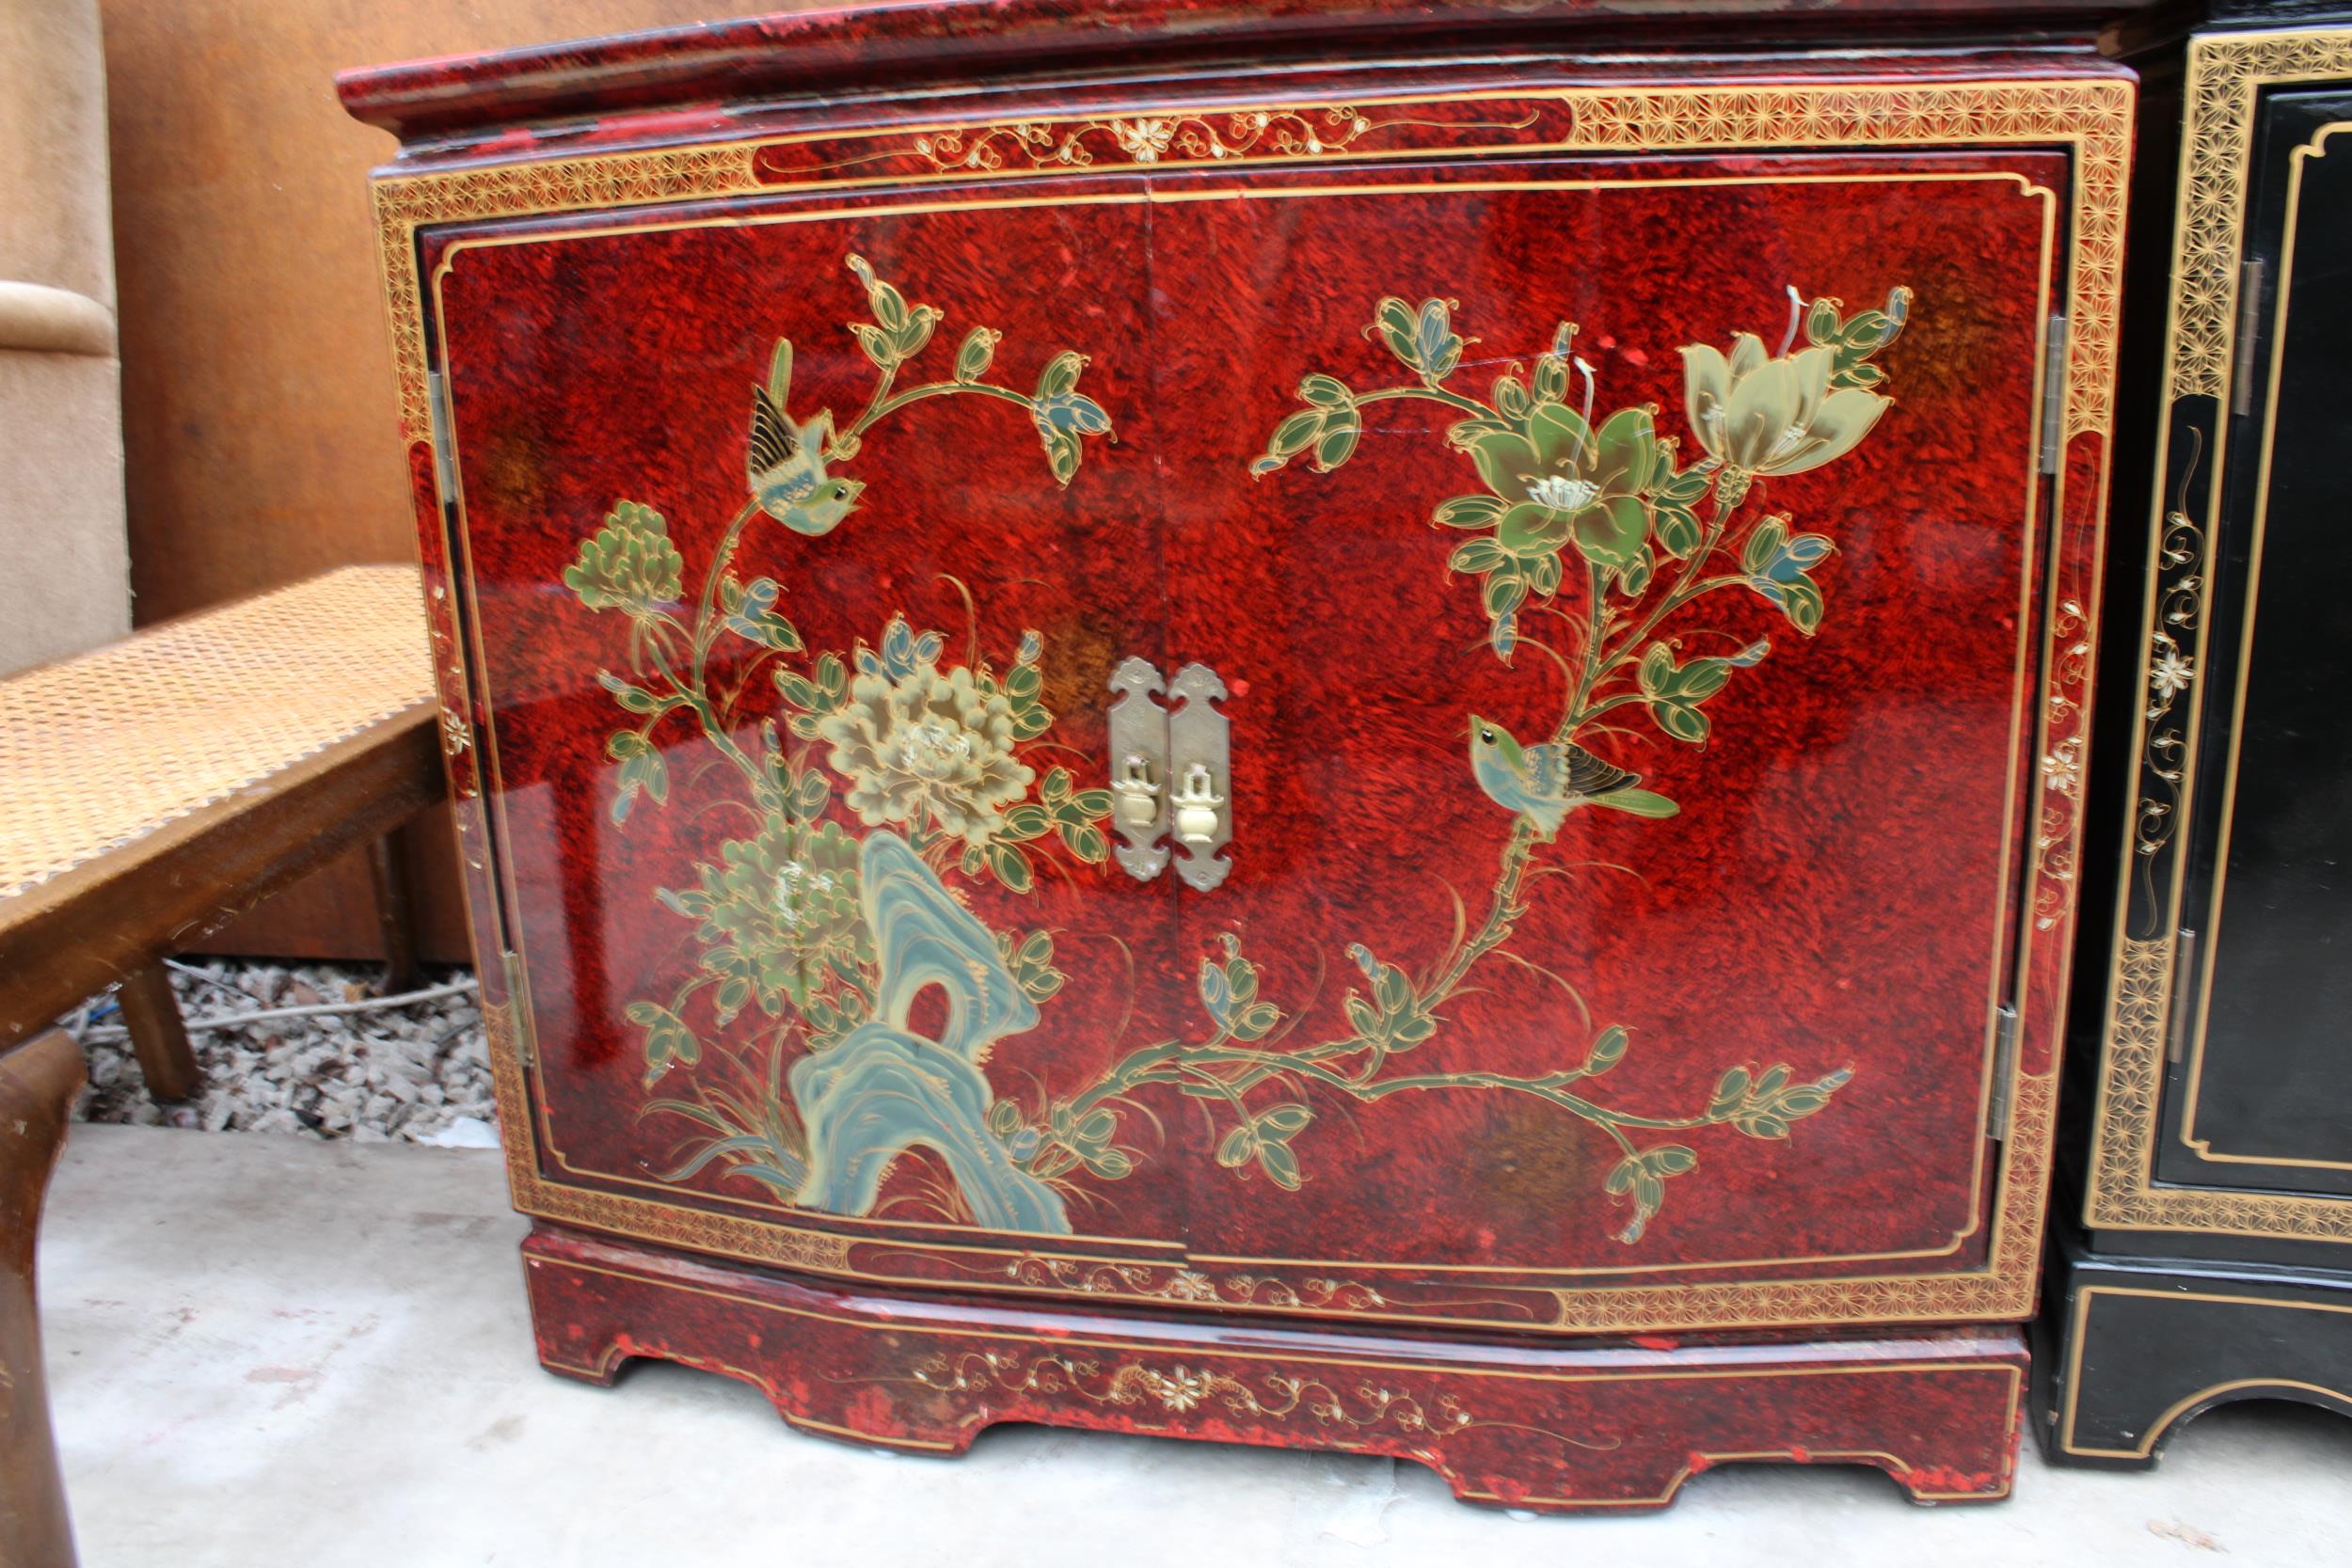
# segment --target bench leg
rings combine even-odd
[[[184,1101],[197,1093],[202,1079],[166,966],[160,960],[121,979],[116,995],[149,1092],[158,1101]]]
[[[415,990],[421,978],[413,912],[413,901],[405,854],[407,831],[404,828],[377,838],[370,847],[369,860],[388,967],[383,988],[386,995]]]
[[[36,1243],[45,1191],[85,1070],[79,1046],[62,1030],[49,1030],[12,1049],[0,1050],[0,1562],[71,1568],[74,1560],[69,1517],[49,1413],[35,1288]]]

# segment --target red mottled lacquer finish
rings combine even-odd
[[[411,139],[378,190],[450,753],[517,1206],[542,1222],[526,1248],[543,1358],[602,1382],[629,1355],[664,1356],[750,1379],[796,1423],[846,1437],[952,1451],[993,1419],[1355,1449],[1430,1463],[1466,1497],[1556,1508],[1661,1505],[1686,1474],[1730,1456],[1867,1462],[1926,1498],[2006,1493],[2023,1350],[2004,1328],[2030,1311],[2066,941],[2106,444],[2101,416],[2125,78],[2072,40],[1891,56],[1715,52],[1675,67],[1515,52],[1538,32],[1603,46],[1622,7],[1447,8],[1459,49],[1398,57],[1437,8],[1375,0],[1323,10],[1007,0],[779,19],[347,77],[346,102]],[[1033,1118],[1152,1042],[1206,1036],[1199,969],[1239,944],[1282,1020],[1269,1049],[1348,1036],[1359,948],[1424,978],[1484,917],[1515,827],[1470,773],[1470,715],[1539,740],[1569,700],[1580,588],[1527,621],[1507,663],[1432,511],[1483,485],[1432,404],[1366,404],[1360,441],[1336,470],[1249,468],[1317,373],[1364,392],[1409,379],[1370,324],[1383,296],[1448,301],[1470,395],[1542,353],[1566,320],[1597,411],[1643,405],[1694,457],[1679,351],[1752,333],[1780,347],[1792,289],[1856,310],[1909,291],[1910,321],[1877,358],[1896,401],[1852,454],[1760,485],[1751,505],[1831,539],[1813,636],[1744,587],[1662,629],[1679,658],[1772,645],[1708,704],[1706,745],[1667,740],[1631,707],[1584,739],[1682,808],[1663,821],[1588,808],[1534,852],[1508,947],[1445,1001],[1436,1036],[1385,1069],[1450,1082],[1372,1099],[1297,1071],[1253,1101],[1302,1106],[1295,1190],[1248,1152],[1220,1160],[1234,1107],[1149,1084],[1120,1102],[1124,1168],[1063,1173],[1070,1234],[978,1228],[944,1159],[916,1145],[858,1213],[826,1212],[665,1099],[742,1113],[812,1049],[801,1026],[691,1005],[700,1061],[650,1064],[647,1005],[671,999],[710,945],[663,899],[757,826],[729,756],[792,712],[769,675],[879,642],[894,616],[943,634],[939,663],[1008,669],[1036,630],[1053,765],[1088,789],[1110,783],[1106,680],[1124,658],[1215,667],[1232,739],[1231,875],[1206,893],[1037,847],[1034,889],[945,867],[955,898],[993,932],[1050,931],[1061,987],[983,1055],[987,1093]],[[722,746],[681,717],[658,729],[667,791],[615,820],[614,672],[659,685],[626,614],[588,609],[564,574],[617,501],[656,508],[682,562],[681,618],[744,503],[748,388],[792,341],[791,413],[853,419],[875,377],[849,325],[870,319],[851,255],[946,318],[900,386],[944,378],[972,327],[1001,332],[988,377],[1024,392],[1064,348],[1111,424],[1058,485],[1019,399],[937,395],[895,412],[834,466],[866,486],[854,513],[817,537],[755,515],[733,559],[739,578],[771,577],[803,650],[779,659],[729,634],[708,650],[708,689],[736,694]],[[1625,1058],[1578,1092],[1668,1122],[1701,1109],[1730,1067],[1838,1084],[1779,1136],[1629,1123],[1630,1143],[1540,1097],[1479,1088],[1575,1067],[1609,1023],[1629,1031]],[[1632,1240],[1619,1161],[1671,1138],[1694,1157]],[[1786,7],[1859,41],[1944,7]],[[2044,387],[2065,387],[2062,473],[2036,471]],[[2087,321],[2067,377],[2040,375],[2045,320]],[[1148,85],[1110,71],[1121,38],[1155,55]],[[1996,1054],[1995,1006],[2019,1012],[2017,1061]],[[948,1019],[925,996],[908,1026],[934,1043]],[[837,779],[826,819],[866,833]],[[446,397],[437,474],[427,374]],[[946,111],[915,77],[972,87]]]
[[[1545,1512],[1643,1511],[1665,1506],[1690,1477],[1732,1461],[1876,1466],[1919,1502],[2000,1500],[2011,1488],[2027,1353],[2015,1331],[1939,1334],[1864,1345],[1586,1349],[1467,1346],[1349,1333],[1257,1329],[867,1296],[541,1228],[525,1243],[525,1271],[542,1363],[562,1374],[610,1386],[630,1359],[669,1359],[752,1384],[801,1430],[915,1452],[960,1454],[990,1424],[1029,1422],[1120,1433],[1388,1455],[1430,1466],[1465,1500]]]

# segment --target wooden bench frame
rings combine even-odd
[[[372,844],[397,988],[415,965],[397,846],[386,841],[447,792],[435,704],[415,703],[327,747],[134,840],[0,902],[0,1214],[11,1222],[0,1252],[0,1562],[67,1568],[74,1560],[41,1378],[33,1259],[41,1196],[83,1073],[78,1048],[53,1022],[85,999],[120,981],[119,1002],[151,1092],[161,1099],[185,1098],[199,1087],[198,1070],[161,960],[341,852]]]

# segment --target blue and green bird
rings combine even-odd
[[[765,513],[803,535],[818,536],[827,533],[850,513],[865,486],[862,482],[827,475],[823,452],[834,436],[830,410],[804,423],[795,422],[787,413],[793,356],[790,340],[778,340],[766,386],[754,385],[747,467],[750,491]]]
[[[1587,803],[1653,818],[1675,816],[1679,806],[1664,797],[1637,788],[1642,776],[1610,763],[1573,742],[1522,746],[1507,730],[1474,713],[1470,723],[1470,753],[1474,775],[1483,791],[1499,804],[1525,818],[1546,841],[1555,837],[1569,810]]]

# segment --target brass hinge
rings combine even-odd
[[[2166,1058],[2169,1064],[2179,1065],[2184,1059],[2192,1014],[2190,1004],[2194,983],[2193,973],[2199,942],[2198,933],[2194,929],[2183,928],[2178,931],[2174,946],[2172,980],[2168,998],[2168,1008]]]
[[[2011,1082],[2014,1074],[2020,1032],[2020,1016],[2014,1005],[2003,1005],[1996,1009],[1992,1094],[1988,1114],[1988,1136],[1994,1141],[2005,1141],[2009,1133],[2011,1103]]]
[[[2266,258],[2257,256],[2245,261],[2241,271],[2239,310],[2233,372],[2232,410],[2236,417],[2249,414],[2252,405],[2254,352],[2266,272]]]
[[[2058,474],[2063,447],[2069,323],[2063,312],[2049,317],[2044,363],[2039,453],[2039,471],[2045,476]]]
[[[457,495],[454,458],[453,428],[444,377],[440,372],[429,372],[426,377],[436,478],[439,501],[445,508],[454,503]]]

